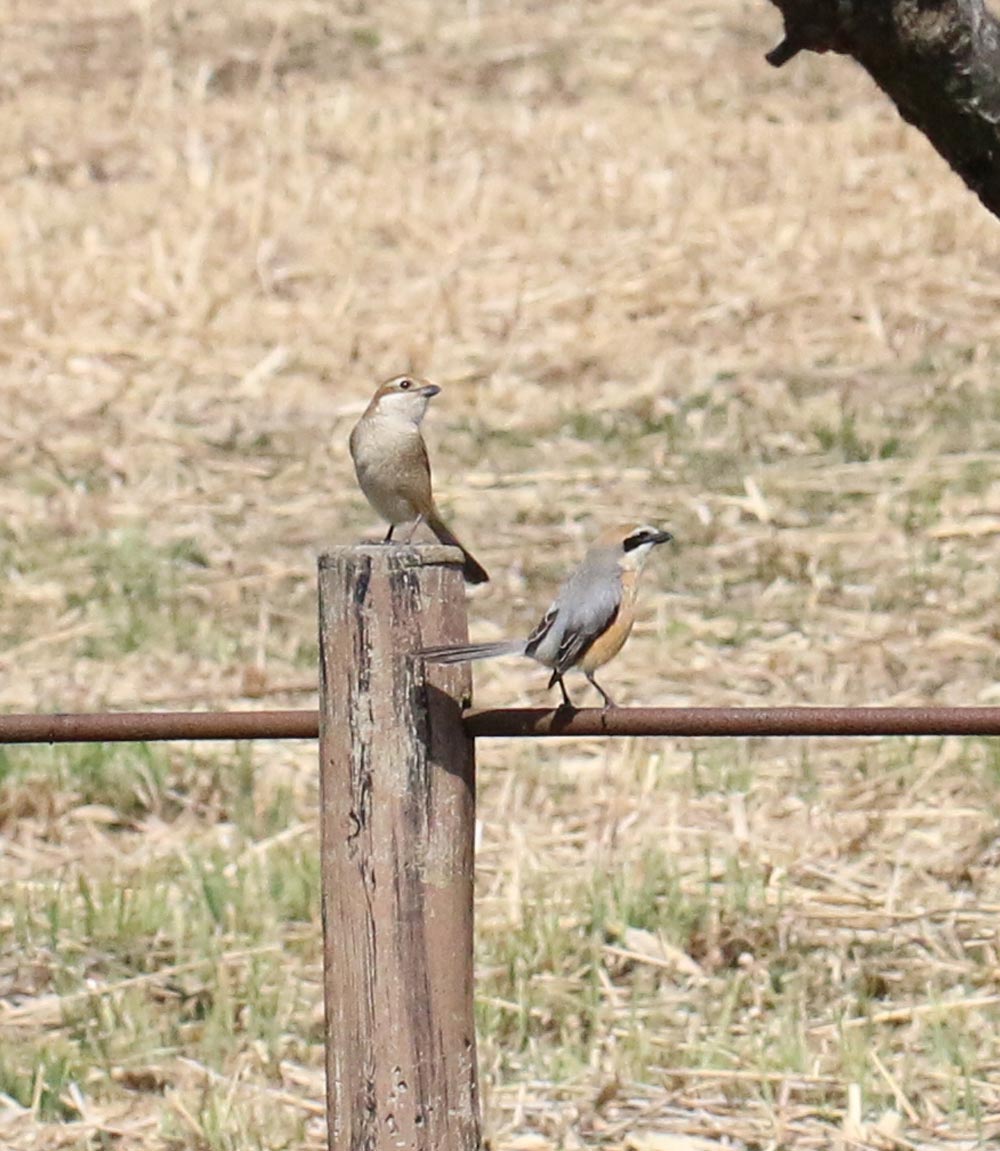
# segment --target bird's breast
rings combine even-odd
[[[608,627],[590,644],[581,657],[580,666],[586,672],[592,672],[606,664],[619,652],[631,633],[634,623],[637,586],[637,577],[635,572],[626,570],[621,573],[621,600],[617,611]]]
[[[365,417],[354,428],[350,438],[350,448],[360,487],[379,515],[392,523],[408,522],[425,510],[431,499],[431,483],[425,448],[420,433],[413,424],[381,419],[377,417]]]

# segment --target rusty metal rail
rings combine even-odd
[[[965,735],[1000,736],[1000,707],[807,707],[729,708],[627,708],[608,711],[598,710],[495,709],[466,712],[466,729],[471,736],[490,737],[587,736],[777,737],[806,736],[827,737]]]
[[[32,714],[0,714],[0,744],[114,742],[146,742],[174,740],[316,739],[318,735],[318,712],[314,710],[274,710],[268,711],[192,712],[147,712]]]
[[[1000,707],[809,707],[757,708],[643,708],[560,710],[523,708],[472,710],[465,715],[466,731],[473,737],[622,736],[735,737],[1000,736]],[[149,712],[0,715],[0,744],[100,742],[143,742],[179,740],[317,739],[319,714],[314,709],[212,712]]]

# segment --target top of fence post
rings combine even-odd
[[[473,743],[462,727],[461,710],[469,695],[469,668],[426,666],[409,654],[421,646],[465,641],[467,628],[460,552],[444,547],[362,546],[334,550],[319,559],[321,820],[329,1142],[330,1151],[474,1151],[480,1140],[472,977],[474,796]]]

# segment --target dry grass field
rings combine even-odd
[[[764,0],[394,0],[50,0],[3,0],[0,129],[0,708],[10,710],[311,705],[316,662],[314,568],[319,550],[380,530],[353,483],[345,437],[379,377],[415,369],[444,385],[426,424],[443,508],[495,578],[469,598],[475,637],[527,629],[595,531],[620,518],[669,525],[678,541],[652,558],[636,635],[604,681],[625,703],[1000,703],[1000,234],[994,222],[848,61],[805,57],[776,73],[761,60],[780,28]],[[482,743],[478,865],[478,1009],[487,1134],[494,1149],[975,1148],[1000,1140],[1000,749],[986,740],[662,742]],[[0,749],[0,1147],[23,1151],[318,1151],[324,1144],[315,747],[285,744]],[[475,668],[479,704],[552,702],[542,671],[514,660]]]

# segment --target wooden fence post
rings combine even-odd
[[[469,666],[426,666],[408,656],[419,647],[468,639],[460,553],[446,547],[364,546],[336,549],[319,559],[321,850],[326,1035],[328,1143],[330,1151],[473,1151],[481,1144],[473,1004],[474,749],[461,724],[461,708],[471,689]]]

